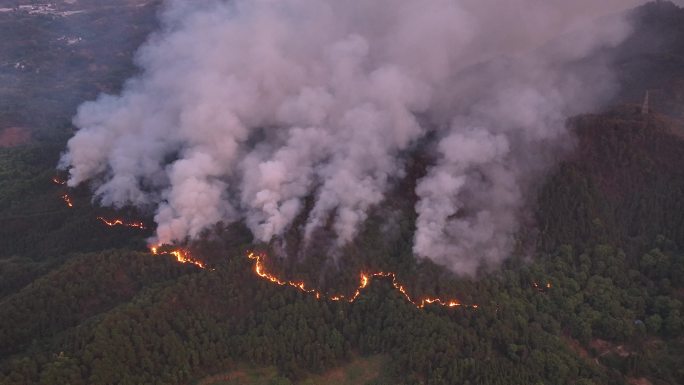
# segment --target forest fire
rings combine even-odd
[[[110,227],[114,227],[119,226],[135,228],[141,229],[146,229],[145,224],[139,221],[135,222],[127,222],[121,219],[111,219],[109,220],[103,217],[96,218],[106,225]]]
[[[552,286],[551,282],[547,282],[546,284],[541,284],[537,282],[532,282],[532,284],[533,288],[537,290],[537,291],[544,292],[552,288]]]
[[[168,251],[161,251],[160,248],[162,246],[151,246],[150,250],[153,255],[157,255],[168,254],[174,256],[178,262],[183,263],[189,263],[194,265],[202,269],[206,269],[206,265],[200,261],[197,260],[191,257],[190,253],[188,251],[181,249],[176,249]]]
[[[430,304],[433,304],[445,307],[451,307],[466,306],[472,308],[478,308],[478,305],[464,305],[459,301],[455,299],[445,300],[438,298],[424,298],[420,300],[413,300],[405,288],[397,281],[396,274],[391,272],[376,272],[374,273],[361,273],[360,278],[360,283],[353,295],[347,298],[343,295],[335,295],[326,297],[330,300],[335,301],[346,301],[350,303],[355,301],[361,293],[361,290],[365,289],[373,278],[391,278],[392,286],[402,294],[406,300],[421,309]],[[255,262],[254,271],[259,277],[281,286],[291,286],[296,288],[303,292],[311,294],[318,299],[326,296],[315,289],[307,288],[303,282],[291,281],[285,281],[266,271],[262,259],[262,255],[251,252],[246,256]]]
[[[354,302],[360,295],[362,290],[367,288],[373,278],[391,278],[392,286],[402,294],[406,300],[421,309],[428,305],[433,304],[445,307],[455,307],[464,306],[472,308],[478,308],[478,305],[464,305],[459,301],[455,299],[445,300],[438,298],[424,298],[418,301],[412,299],[405,288],[397,281],[396,274],[391,272],[376,272],[374,273],[361,273],[360,278],[360,283],[353,295],[347,298],[343,295],[337,295],[327,296],[328,299],[334,301],[346,301],[350,303]],[[285,281],[266,271],[262,260],[263,256],[252,252],[247,255],[249,259],[255,261],[254,270],[255,274],[259,277],[281,286],[292,286],[303,292],[314,295],[318,299],[326,297],[315,289],[307,288],[304,282],[299,281]],[[204,263],[193,258],[187,250],[181,249],[161,250],[162,245],[150,246],[150,252],[154,255],[161,255],[165,254],[174,256],[177,261],[184,264],[188,263],[196,266],[202,269],[208,268]],[[122,226],[142,229],[146,228],[143,222],[139,221],[127,222],[121,219],[107,219],[103,217],[97,217],[101,222],[110,227]],[[72,200],[68,194],[63,194],[62,198],[68,207],[73,207]],[[65,184],[56,177],[52,181],[58,184]],[[549,282],[546,287],[551,287]],[[533,284],[537,287],[536,283]]]
[[[64,193],[61,197],[62,199],[66,204],[69,208],[74,208],[73,203],[70,197],[67,193]],[[67,182],[57,176],[54,176],[51,181],[55,184],[60,185],[66,185]]]
[[[65,203],[66,203],[69,208],[74,208],[73,203],[69,195],[67,194],[63,194],[61,198],[62,198]]]

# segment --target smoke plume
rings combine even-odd
[[[282,235],[303,211],[305,199],[314,198],[303,234],[311,238],[318,227],[332,225],[339,246],[352,241],[371,208],[381,203],[390,185],[405,175],[401,155],[425,137],[435,138],[436,162],[417,185],[415,253],[462,273],[471,273],[484,261],[494,263],[510,252],[521,208],[536,176],[552,165],[554,152],[569,139],[563,120],[594,105],[612,91],[609,68],[599,61],[582,62],[598,48],[619,44],[631,31],[625,20],[612,15],[592,23],[599,15],[609,15],[626,7],[625,1],[514,0],[505,2],[474,0],[348,0],[218,0],[184,1],[167,1],[161,14],[162,29],[150,37],[135,56],[141,74],[127,81],[120,95],[105,95],[81,105],[73,122],[80,129],[70,141],[59,167],[70,170],[69,186],[91,181],[97,199],[104,205],[154,208],[158,228],[155,241],[168,243],[194,237],[217,222],[245,221],[258,240],[267,242]]]

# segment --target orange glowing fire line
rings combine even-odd
[[[338,295],[328,296],[328,300],[339,301],[345,300],[350,303],[355,301],[361,293],[361,290],[365,289],[369,284],[371,279],[378,277],[381,278],[391,278],[392,286],[401,293],[407,301],[411,303],[420,309],[424,308],[427,304],[434,304],[446,307],[452,307],[465,306],[478,309],[478,305],[463,305],[457,300],[443,300],[439,298],[425,298],[418,301],[413,300],[404,287],[397,281],[396,274],[391,272],[376,272],[374,273],[361,273],[359,286],[351,297],[347,298],[343,295]],[[289,281],[282,280],[266,271],[262,261],[263,256],[251,252],[246,256],[250,259],[255,261],[254,271],[259,277],[281,286],[291,286],[296,288],[303,292],[314,295],[318,300],[324,296],[315,289],[307,288],[303,282]]]
[[[102,217],[97,217],[97,219],[104,223],[106,225],[111,227],[120,226],[131,227],[141,229],[146,229],[145,225],[141,222],[126,222],[120,219],[115,219],[109,220]]]
[[[62,194],[62,198],[67,205],[68,207],[72,208],[74,207],[72,202],[71,199],[68,194],[64,194],[63,196]]]
[[[153,255],[168,254],[174,256],[178,262],[183,263],[189,263],[194,265],[202,269],[206,269],[206,265],[200,261],[193,259],[187,251],[180,249],[173,250],[164,252],[160,252],[157,245],[150,248]]]

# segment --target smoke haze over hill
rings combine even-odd
[[[339,246],[352,241],[370,208],[382,202],[387,189],[404,175],[404,153],[429,135],[434,139],[425,149],[435,149],[436,162],[417,184],[415,254],[469,275],[484,261],[495,264],[510,252],[519,215],[536,177],[553,164],[556,152],[571,142],[563,121],[569,116],[592,108],[614,92],[611,71],[604,62],[579,63],[599,48],[617,45],[630,34],[630,25],[615,14],[633,3],[622,1],[554,1],[517,0],[504,3],[472,0],[419,2],[408,0],[347,1],[317,0],[169,1],[161,15],[163,27],[137,53],[141,74],[129,80],[120,95],[104,95],[81,106],[74,121],[79,130],[71,140],[59,166],[70,170],[69,186],[91,181],[97,198],[105,205],[134,205],[154,209],[158,227],[155,242],[169,243],[195,237],[215,223],[245,220],[257,240],[267,242],[283,234],[302,211],[307,196],[315,200],[302,233],[311,238],[317,228],[332,225]]]

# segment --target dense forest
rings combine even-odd
[[[577,142],[574,149],[548,174],[530,201],[529,225],[519,236],[516,251],[500,268],[483,268],[476,278],[458,277],[429,262],[414,259],[411,246],[415,220],[413,188],[428,159],[421,153],[413,154],[406,178],[370,216],[356,240],[344,249],[345,263],[334,266],[325,263],[324,251],[310,253],[306,259],[277,258],[279,244],[253,244],[249,231],[241,224],[222,225],[186,247],[208,267],[180,263],[169,253],[152,254],[145,249],[151,228],[108,227],[96,217],[121,217],[151,225],[152,219],[131,209],[115,211],[92,204],[88,188],[72,190],[52,181],[75,101],[67,100],[53,112],[53,122],[13,105],[1,104],[0,118],[15,124],[39,126],[31,143],[0,150],[0,385],[55,384],[286,384],[343,383],[338,380],[315,380],[351,363],[380,358],[380,367],[364,384],[684,384],[684,86],[684,10],[666,1],[643,5],[632,13],[637,28],[632,38],[614,49],[622,91],[610,106],[568,120]],[[393,271],[411,295],[456,299],[468,306],[446,307],[434,304],[419,310],[392,286],[391,279],[375,278],[353,303],[322,298],[259,278],[246,254],[253,249],[266,254],[266,268],[284,279],[301,280],[323,292],[352,294],[359,284],[359,271]],[[129,61],[120,59],[101,84],[110,90],[134,70]],[[258,381],[224,375],[249,368],[273,368],[269,377]],[[643,113],[641,101],[647,89],[651,97],[650,111]],[[380,228],[392,212],[392,238]],[[154,14],[149,8],[136,17],[147,21]],[[19,22],[0,19],[0,31]],[[61,197],[68,192],[74,207],[68,207]],[[292,232],[289,247],[297,246],[297,234]],[[116,14],[128,21],[130,9]]]

